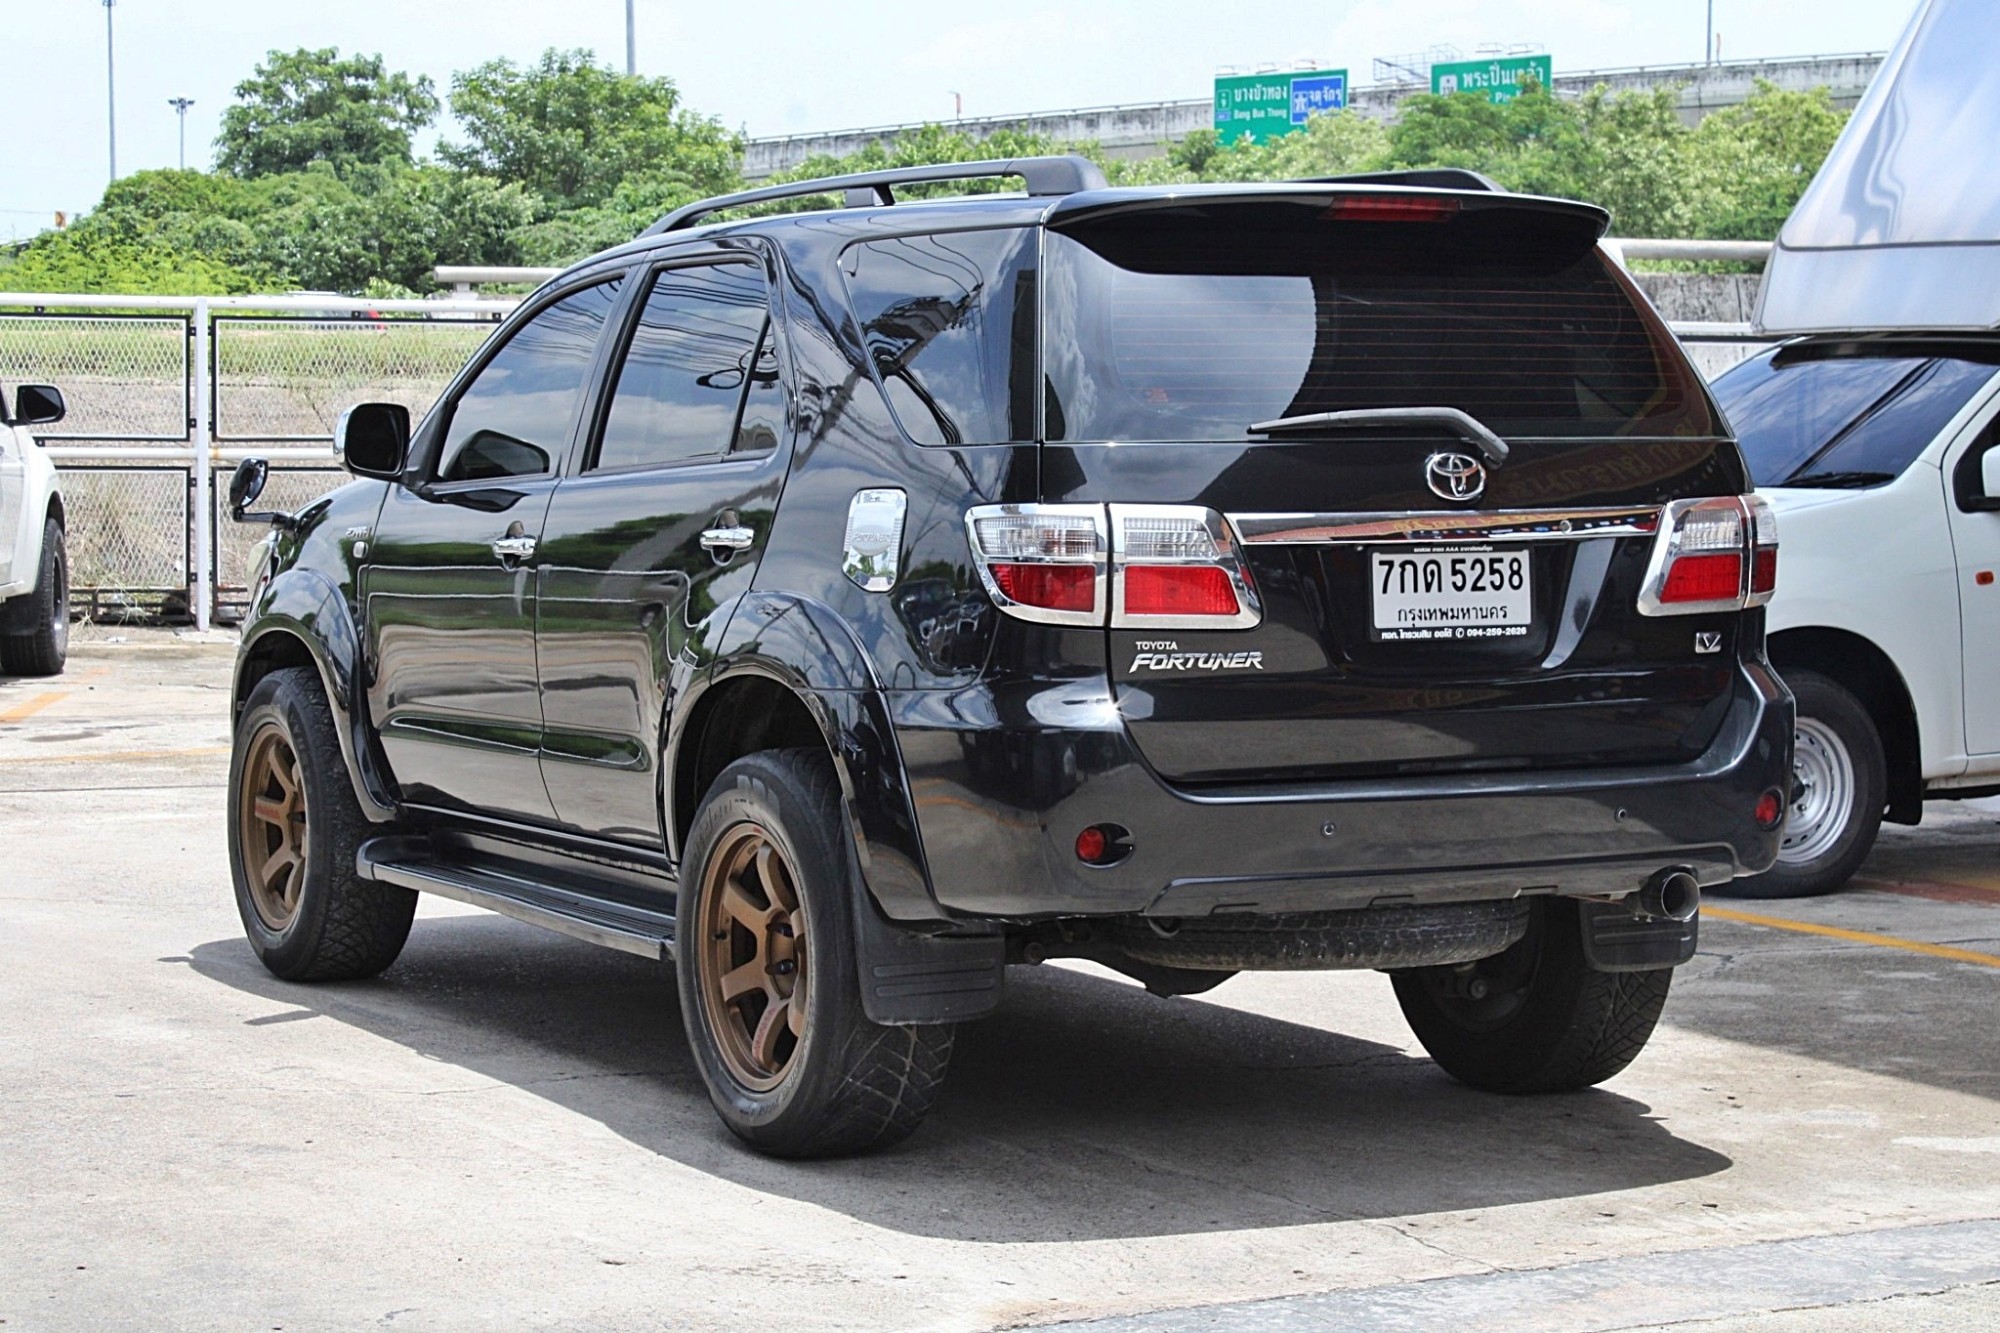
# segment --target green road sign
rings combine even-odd
[[[1552,88],[1552,57],[1547,54],[1434,64],[1431,68],[1431,91],[1440,95],[1467,92],[1484,93],[1495,103],[1511,100],[1518,95],[1520,83],[1531,76],[1546,90]]]
[[[1311,115],[1339,111],[1347,104],[1348,72],[1342,69],[1220,77],[1215,80],[1214,124],[1220,141],[1228,144],[1247,137],[1259,143],[1299,130]]]

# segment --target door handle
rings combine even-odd
[[[512,535],[495,539],[490,545],[495,557],[503,562],[526,560],[534,555],[537,545],[537,538],[531,535]]]
[[[746,526],[723,526],[704,530],[700,535],[700,545],[712,551],[738,551],[750,548],[755,541],[755,530]]]

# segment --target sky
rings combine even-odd
[[[969,116],[1205,97],[1218,67],[1301,62],[1349,70],[1355,86],[1371,83],[1371,60],[1449,43],[1470,57],[1482,44],[1530,44],[1553,53],[1556,72],[1692,62],[1702,57],[1708,0],[1349,0],[1250,8],[1218,0],[1025,0],[976,8],[946,0],[922,7],[882,0],[766,0],[754,10],[706,1],[636,0],[639,71],[674,78],[690,106],[757,137],[953,117],[956,92]],[[114,12],[119,173],[176,165],[176,116],[167,99],[194,98],[186,123],[188,165],[205,167],[231,91],[269,50],[330,46],[384,56],[390,67],[431,76],[443,96],[454,73],[498,56],[530,62],[549,46],[589,48],[623,68],[625,0],[117,0]],[[0,0],[0,123],[11,131],[0,187],[0,237],[30,235],[48,225],[57,209],[76,214],[95,204],[108,178],[105,9],[101,0]],[[1907,20],[1911,0],[1712,0],[1724,59],[1886,50]]]

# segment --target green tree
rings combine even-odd
[[[341,57],[338,48],[301,49],[288,53],[273,51],[235,91],[238,103],[225,110],[217,143],[217,169],[244,178],[298,171],[321,162],[343,172],[359,165],[410,164],[412,135],[433,122],[440,106],[429,78],[387,72],[380,55]]]
[[[1689,135],[1689,170],[1704,198],[1690,221],[1695,234],[1713,238],[1772,239],[1830,151],[1848,116],[1834,105],[1826,88],[1788,93],[1761,79],[1751,97],[1742,103],[1710,114]]]
[[[498,59],[454,76],[450,104],[470,142],[440,145],[440,158],[456,168],[522,184],[543,198],[549,212],[605,206],[622,183],[635,177],[674,183],[703,195],[735,186],[742,141],[715,121],[683,108],[677,88],[670,79],[626,76],[597,64],[590,50],[550,50],[531,68]]]

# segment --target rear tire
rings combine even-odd
[[[716,1110],[730,1131],[760,1151],[793,1159],[853,1154],[893,1144],[914,1132],[939,1095],[953,1046],[952,1026],[881,1026],[867,1019],[860,997],[852,895],[866,892],[860,881],[830,760],[824,752],[799,749],[754,754],[724,768],[709,791],[690,829],[677,908],[677,982],[688,1039]]]
[[[1600,1083],[1625,1069],[1644,1047],[1661,1015],[1673,969],[1612,973],[1593,970],[1585,957],[1577,905],[1560,899],[1534,898],[1527,933],[1504,953],[1471,964],[1403,970],[1393,974],[1394,989],[1407,1021],[1433,1060],[1456,1080],[1482,1090],[1511,1094],[1537,1094],[1577,1090]]]
[[[69,571],[64,530],[52,517],[45,522],[41,551],[41,562],[35,591],[27,595],[30,604],[23,612],[32,628],[22,632],[0,635],[0,671],[10,675],[41,677],[60,675],[66,663],[70,626]]]
[[[1751,898],[1774,899],[1819,895],[1842,887],[1860,867],[1876,841],[1886,804],[1887,776],[1883,745],[1872,718],[1856,698],[1832,679],[1807,670],[1783,673],[1797,701],[1793,790],[1776,863],[1766,872],[1719,887],[1715,892]]]
[[[397,958],[410,932],[418,896],[414,891],[358,877],[355,851],[371,827],[354,794],[330,708],[317,675],[309,668],[288,668],[268,673],[253,688],[236,726],[229,781],[228,848],[237,904],[251,948],[270,972],[287,981],[346,980],[378,975]]]

